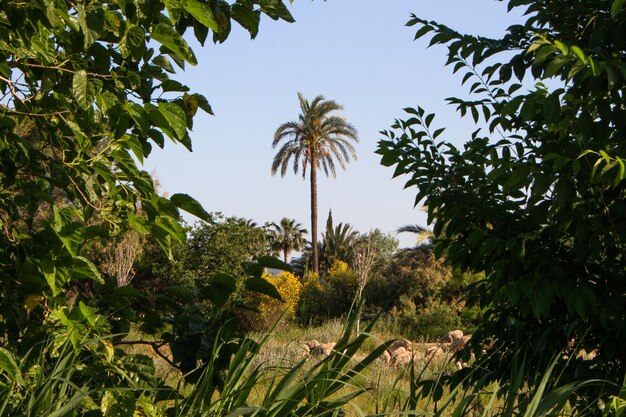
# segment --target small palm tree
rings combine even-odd
[[[319,273],[317,234],[317,170],[321,168],[326,175],[336,176],[336,162],[344,170],[351,157],[356,159],[356,152],[351,142],[358,142],[356,129],[341,116],[333,113],[344,108],[332,100],[327,100],[322,96],[317,96],[310,102],[298,92],[301,113],[297,121],[292,121],[282,124],[275,133],[272,148],[282,144],[274,158],[271,169],[272,175],[280,171],[281,177],[285,175],[292,160],[294,173],[297,174],[302,168],[303,179],[306,175],[306,171],[310,166],[311,208],[311,231],[313,271]]]
[[[304,229],[300,223],[292,219],[283,218],[279,224],[273,222],[270,225],[270,233],[271,249],[276,253],[282,253],[284,262],[288,263],[288,255],[295,250],[297,251],[302,250],[306,242],[304,235],[308,233],[306,229]]]
[[[318,246],[321,260],[320,263],[327,271],[332,265],[335,260],[340,260],[350,264],[353,256],[354,243],[358,240],[359,233],[353,229],[351,225],[347,223],[339,223],[334,228],[328,229],[322,236],[321,242]]]

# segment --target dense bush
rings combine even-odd
[[[403,335],[410,338],[422,341],[435,341],[447,333],[452,330],[460,329],[465,330],[461,318],[461,306],[447,303],[437,302],[431,302],[418,308],[408,299],[402,297],[400,305],[398,307],[398,315],[397,319],[398,331]]]
[[[304,324],[317,323],[330,319],[347,315],[351,309],[355,298],[357,289],[356,278],[354,271],[344,262],[340,260],[335,260],[329,270],[327,278],[319,278],[314,274],[309,274],[305,279],[299,306],[298,309],[300,322]]]
[[[247,294],[245,300],[246,304],[259,311],[241,311],[240,316],[241,322],[239,323],[241,327],[249,331],[253,331],[257,332],[270,330],[281,319],[281,323],[290,322],[296,318],[297,310],[303,289],[303,285],[300,281],[292,272],[283,271],[276,275],[264,273],[262,278],[274,286],[280,295],[281,300],[276,299],[263,294],[253,293]]]

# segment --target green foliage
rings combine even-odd
[[[172,365],[180,369],[188,381],[196,382],[204,372],[212,372],[213,383],[218,388],[224,388],[223,373],[228,367],[232,356],[242,345],[240,327],[236,316],[241,309],[251,310],[255,307],[245,305],[246,295],[238,288],[243,287],[260,295],[281,300],[281,296],[275,287],[262,278],[264,268],[269,267],[288,269],[287,265],[270,257],[261,257],[255,262],[242,265],[242,276],[236,276],[223,273],[214,274],[192,289],[182,286],[170,286],[157,296],[157,310],[144,316],[141,330],[158,338],[157,344],[169,344],[173,356]],[[243,278],[243,285],[237,284]]]
[[[265,252],[265,231],[248,220],[234,217],[225,217],[219,213],[211,213],[212,222],[198,222],[190,227],[186,227],[187,237],[183,242],[176,242],[172,247],[173,259],[167,259],[155,244],[149,247],[139,262],[136,284],[149,292],[159,292],[150,290],[172,285],[179,285],[191,288],[202,285],[206,282],[207,278],[217,273],[223,273],[241,277],[245,274],[242,265]]]
[[[265,233],[263,229],[245,219],[232,217],[226,218],[218,214],[214,214],[214,223],[197,223],[190,234],[189,243],[189,256],[188,260],[189,266],[197,268],[196,274],[200,280],[204,277],[217,272],[238,275],[242,273],[241,266],[244,262],[250,261],[253,257],[261,255],[265,250]]]
[[[0,320],[2,415],[131,415],[136,411],[155,416],[139,390],[156,387],[152,362],[139,356],[125,355],[112,347],[121,338],[110,333],[127,331],[129,322],[136,319],[129,299],[140,295],[125,286],[114,290],[104,281],[92,256],[95,244],[105,245],[129,229],[142,236],[149,235],[170,259],[173,242],[185,242],[185,231],[179,222],[181,209],[209,222],[210,216],[193,198],[179,193],[167,198],[158,195],[151,177],[139,167],[155,145],[163,148],[166,138],[191,150],[190,132],[198,110],[212,114],[208,100],[170,77],[187,63],[194,65],[197,59],[182,34],[190,29],[201,44],[211,31],[215,42],[223,42],[229,35],[232,20],[239,23],[255,37],[261,13],[274,19],[293,20],[282,1],[225,1],[171,0],[72,2],[53,0],[28,2],[0,0]]]
[[[351,225],[347,223],[340,223],[333,227],[331,222],[330,229],[327,224],[326,232],[322,235],[322,239],[319,244],[320,262],[320,269],[323,274],[328,274],[335,262],[351,263],[353,255],[353,247],[359,235],[357,231],[353,229]]]
[[[399,328],[403,335],[414,340],[432,341],[437,340],[451,330],[460,329],[464,327],[459,313],[460,307],[449,303],[433,302],[423,305],[418,308],[413,304],[409,298],[401,297],[398,309],[401,313],[399,315],[398,324]]]
[[[484,271],[487,278],[473,285],[470,301],[484,312],[478,332],[479,339],[495,335],[499,348],[486,367],[497,372],[521,339],[534,341],[524,349],[529,361],[523,371],[528,377],[547,368],[552,357],[565,348],[572,339],[589,351],[598,347],[600,354],[592,361],[575,360],[564,379],[592,375],[620,381],[626,371],[626,355],[618,347],[626,334],[624,260],[626,216],[623,159],[626,155],[622,139],[626,132],[623,98],[626,87],[625,38],[626,18],[621,1],[606,2],[510,0],[508,8],[523,7],[527,12],[527,22],[509,27],[503,39],[491,39],[461,34],[443,25],[414,17],[407,24],[418,27],[416,38],[432,33],[430,43],[447,45],[449,66],[463,74],[463,83],[468,82],[471,98],[449,98],[462,116],[470,116],[478,126],[461,149],[442,139],[444,129],[435,127],[434,116],[420,107],[406,108],[407,118],[397,121],[378,144],[383,166],[395,166],[395,175],[408,175],[407,187],[417,187],[416,204],[425,204],[435,237],[434,250],[437,255],[444,254],[453,267],[476,272]],[[521,88],[530,78],[535,80],[535,88]]]

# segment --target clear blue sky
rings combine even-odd
[[[393,170],[379,165],[379,156],[373,153],[381,136],[378,132],[388,128],[395,118],[403,117],[402,107],[419,105],[438,115],[434,123],[447,129],[445,138],[461,145],[473,130],[469,120],[460,120],[453,108],[445,105],[445,97],[464,94],[459,75],[452,75],[451,68],[444,67],[445,49],[440,46],[427,49],[428,40],[413,41],[415,28],[404,27],[411,13],[445,24],[462,32],[490,36],[500,36],[509,25],[520,21],[519,13],[506,14],[506,2],[490,0],[451,0],[431,1],[387,0],[296,0],[290,9],[296,20],[293,24],[263,18],[257,39],[252,39],[238,26],[223,45],[208,44],[203,48],[193,43],[199,64],[175,76],[194,91],[206,95],[216,115],[199,114],[191,134],[194,150],[191,154],[181,146],[167,144],[164,151],[155,150],[145,163],[145,170],[156,170],[164,191],[189,193],[208,210],[252,219],[260,223],[279,220],[283,217],[294,218],[310,230],[309,182],[290,173],[284,178],[269,175],[274,152],[271,143],[276,128],[283,122],[298,118],[297,91],[310,98],[320,94],[343,105],[343,114],[358,130],[360,142],[357,146],[358,159],[335,179],[319,178],[319,228],[323,230],[328,210],[332,209],[335,222],[348,222],[362,233],[377,227],[386,232],[392,232],[402,225],[415,223],[426,225],[425,215],[413,206],[415,189],[403,190],[404,180],[391,179]],[[413,238],[400,236],[401,246],[410,246]]]

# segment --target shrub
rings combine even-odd
[[[309,325],[320,322],[323,315],[324,288],[320,282],[319,277],[317,274],[311,272],[305,277],[298,308],[298,318],[300,323],[304,325]]]
[[[325,291],[325,304],[328,317],[338,317],[349,312],[356,294],[357,289],[356,276],[353,270],[344,262],[340,260],[335,260],[329,270],[329,276],[327,280]]]
[[[281,273],[275,276],[267,273],[263,273],[263,278],[275,287],[283,300],[282,302],[269,296],[256,293],[250,294],[246,297],[246,301],[249,306],[257,308],[260,313],[245,312],[241,316],[245,330],[260,331],[268,330],[286,313],[285,320],[293,320],[296,315],[296,311],[302,292],[303,286],[299,279],[292,273],[283,270]]]
[[[406,305],[404,306],[399,321],[401,333],[412,339],[432,341],[442,336],[451,330],[458,329],[462,327],[461,319],[458,311],[457,306],[444,303],[432,303],[417,311],[413,304],[413,309]],[[404,298],[403,301],[410,302]]]

